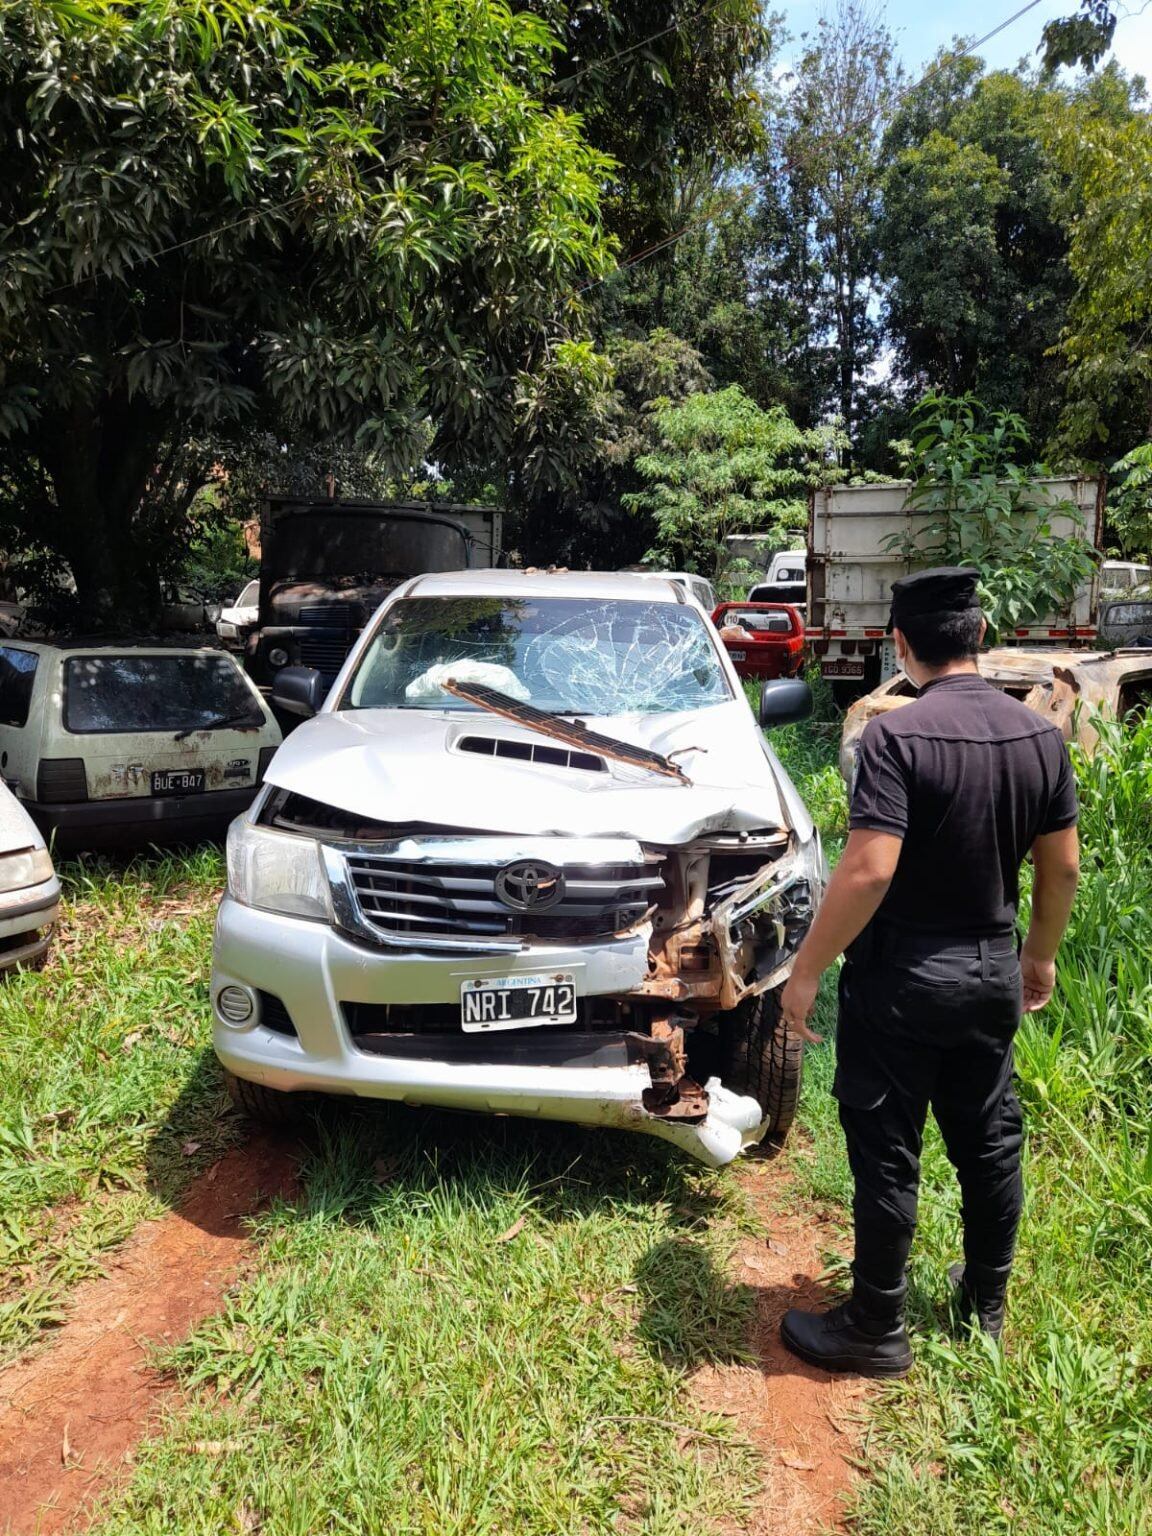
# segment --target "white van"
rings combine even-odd
[[[119,843],[185,840],[222,833],[228,822],[247,808],[281,739],[279,727],[259,692],[232,657],[216,648],[143,646],[117,643],[76,645],[8,639],[0,644],[0,774],[45,834],[62,846],[81,849]]]

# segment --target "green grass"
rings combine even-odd
[[[146,1217],[164,1209],[237,1132],[205,1051],[209,1034],[206,965],[215,897],[222,880],[222,856],[211,848],[191,855],[143,858],[127,864],[81,860],[61,866],[66,898],[57,944],[45,971],[11,975],[0,987],[0,1357],[32,1342],[40,1328],[57,1320],[69,1287],[98,1267],[100,1255]]]
[[[683,1394],[684,1374],[702,1361],[744,1359],[752,1292],[725,1277],[726,1253],[745,1217],[735,1179],[719,1179],[665,1148],[614,1133],[592,1136],[561,1127],[363,1109],[331,1113],[319,1125],[298,1197],[262,1218],[259,1273],[168,1359],[189,1399],[140,1455],[134,1483],[95,1527],[102,1533],[218,1533],[249,1519],[252,1529],[292,1536],[324,1530],[430,1536],[634,1532],[656,1536],[709,1531],[739,1517],[757,1487],[758,1467],[730,1420],[702,1415]]]
[[[696,1410],[683,1383],[699,1363],[744,1359],[752,1292],[727,1278],[728,1252],[751,1221],[735,1173],[713,1174],[644,1139],[501,1120],[345,1108],[325,1113],[308,1139],[298,1193],[260,1216],[254,1271],[167,1361],[181,1390],[159,1431],[140,1449],[131,1484],[99,1510],[101,1536],[235,1531],[295,1536],[322,1530],[425,1536],[738,1530],[763,1472],[734,1423]],[[1086,872],[1053,1006],[1023,1028],[1017,1057],[1029,1124],[1028,1199],[1005,1353],[949,1332],[943,1271],[958,1251],[957,1198],[938,1138],[929,1138],[911,1298],[918,1362],[908,1382],[886,1389],[875,1411],[853,1530],[864,1536],[1136,1536],[1152,1531],[1152,1150],[1152,723],[1081,764]],[[68,932],[50,970],[0,987],[0,1258],[11,1281],[0,1320],[11,1347],[59,1312],[67,1287],[143,1216],[162,1208],[237,1134],[207,1050],[207,963],[218,854],[70,867]],[[807,1133],[790,1153],[797,1202],[843,1208],[851,1192],[830,1086],[831,1044],[810,1053],[804,1104]],[[822,719],[773,737],[836,854],[845,830],[845,797],[834,767],[837,725]],[[832,986],[821,995],[819,1022],[832,1035]]]
[[[166,1362],[180,1387],[167,1421],[140,1451],[133,1483],[100,1512],[104,1532],[375,1532],[703,1533],[740,1520],[763,1474],[732,1420],[704,1415],[684,1390],[686,1374],[703,1362],[745,1360],[754,1292],[727,1277],[728,1252],[752,1223],[735,1174],[714,1175],[667,1147],[636,1137],[506,1120],[333,1106],[306,1136],[298,1193],[259,1218],[253,1272]],[[67,907],[51,966],[0,986],[0,1250],[5,1278],[0,1339],[11,1354],[62,1316],[69,1290],[142,1220],[174,1204],[192,1176],[243,1133],[225,1100],[208,1044],[207,981],[214,897],[223,876],[218,852],[66,865]]]
[[[1029,1129],[1026,1157],[1027,1203],[1003,1353],[978,1338],[956,1339],[947,1320],[946,1268],[959,1254],[958,1197],[940,1140],[931,1128],[925,1151],[919,1230],[912,1262],[911,1307],[918,1363],[909,1380],[884,1392],[869,1441],[869,1478],[856,1503],[853,1529],[866,1536],[1135,1536],[1152,1531],[1152,921],[1152,717],[1134,731],[1107,730],[1094,760],[1078,762],[1083,808],[1084,873],[1073,921],[1059,960],[1059,993],[1048,1009],[1024,1022],[1017,1048],[1019,1085]],[[812,1145],[796,1162],[804,1195],[846,1205],[851,1192],[834,1105],[829,1096],[831,1046],[812,1052],[803,1110]],[[802,785],[806,774],[825,786],[818,758],[827,741],[810,729],[784,753]],[[830,1034],[835,1009],[826,989],[819,1019]],[[833,797],[830,830],[840,833],[843,818]]]

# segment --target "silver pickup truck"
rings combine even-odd
[[[376,613],[332,687],[308,668],[287,668],[278,675],[275,703],[306,718],[275,756],[254,806],[229,832],[227,891],[218,914],[212,982],[216,1048],[237,1104],[258,1117],[281,1119],[310,1091],[635,1129],[674,1141],[711,1164],[725,1163],[763,1135],[784,1136],[795,1109],[802,1051],[779,1020],[778,994],[825,885],[826,867],[813,823],[757,722],[707,614],[679,584],[631,575],[473,570],[417,577],[401,585]],[[806,685],[792,680],[767,685],[760,704],[763,726],[800,718],[811,705]]]

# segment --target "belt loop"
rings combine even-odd
[[[990,955],[990,945],[988,939],[982,937],[979,941],[979,951],[981,966],[981,980],[987,982],[992,978],[992,969]]]

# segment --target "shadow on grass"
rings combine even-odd
[[[692,1238],[679,1236],[653,1245],[638,1265],[634,1276],[644,1304],[638,1330],[639,1340],[668,1366],[688,1371],[704,1364],[752,1363],[756,1358],[751,1340],[758,1296],[757,1287],[732,1282],[705,1244]]]
[[[480,1204],[519,1191],[538,1220],[560,1222],[587,1216],[608,1206],[637,1209],[661,1206],[665,1220],[688,1229],[705,1224],[728,1198],[706,1169],[676,1149],[629,1132],[505,1116],[456,1112],[353,1099],[311,1098],[302,1103],[299,1124],[280,1133],[255,1126],[231,1107],[213,1051],[202,1050],[167,1118],[152,1136],[147,1153],[148,1189],[170,1206],[189,1206],[189,1189],[228,1148],[241,1145],[263,1158],[271,1145],[289,1149],[300,1170],[293,1207],[303,1218],[319,1207],[351,1224],[370,1224],[384,1192],[417,1198],[435,1190]],[[195,1206],[184,1213],[196,1221]],[[189,1179],[191,1155],[196,1173]]]

